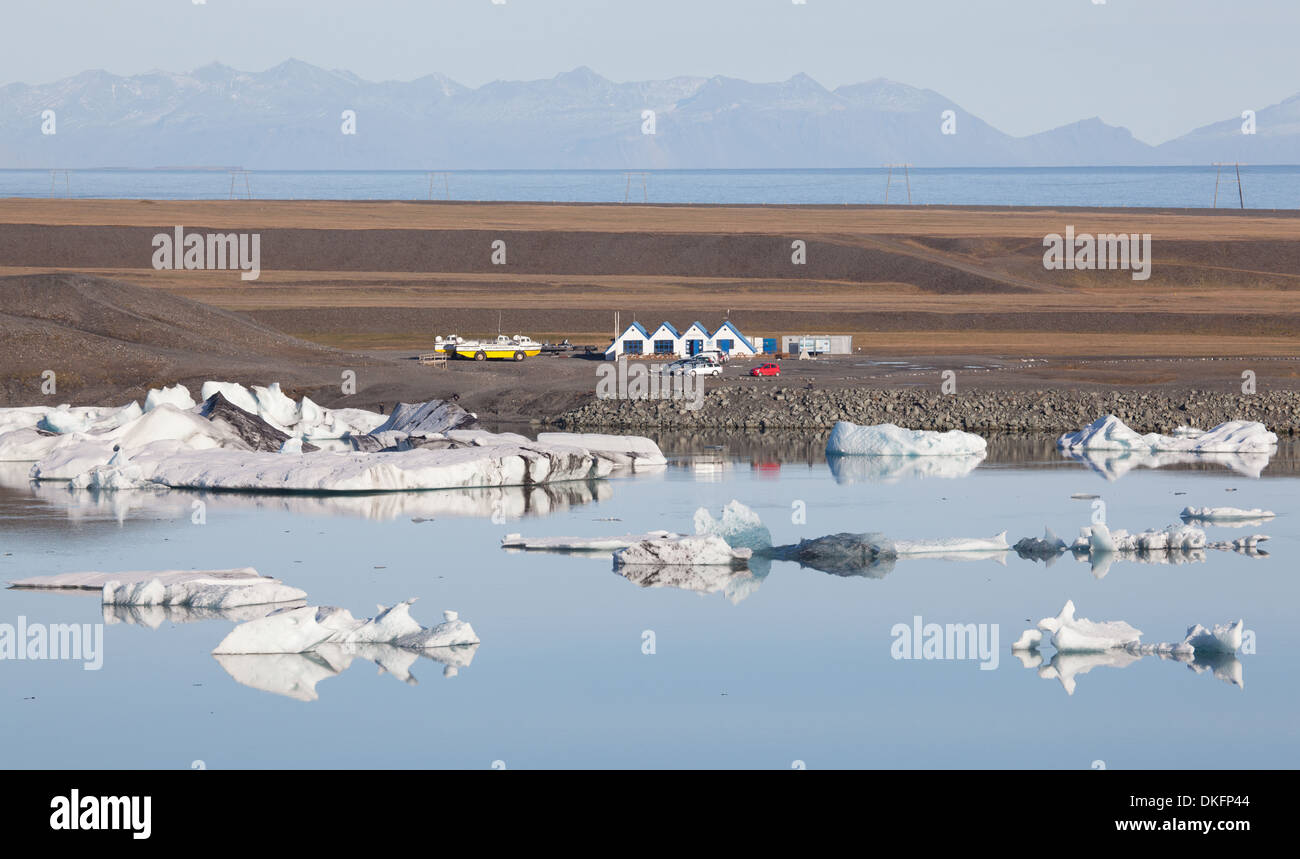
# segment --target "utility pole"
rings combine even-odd
[[[630,198],[630,192],[632,185],[632,180],[634,176],[640,176],[643,187],[643,203],[648,203],[648,172],[625,172],[625,176],[627,181],[626,186],[624,203],[628,203]]]
[[[1239,193],[1239,204],[1241,209],[1244,209],[1244,190],[1242,184],[1240,170],[1241,165],[1240,162],[1233,162],[1234,171]],[[1217,209],[1217,202],[1222,168],[1229,165],[1227,162],[1215,162],[1211,165],[1216,167],[1216,178],[1213,207]]]
[[[908,171],[912,165],[909,163],[893,163],[884,165],[888,169],[885,199],[885,203],[889,202],[890,187],[892,183],[892,173],[894,168],[902,168],[904,173],[907,192],[907,199],[909,206],[912,201],[910,189],[910,175]]]

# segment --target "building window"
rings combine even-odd
[[[654,350],[657,355],[673,354],[675,351],[675,342],[672,340],[656,340],[654,343]]]
[[[624,340],[624,354],[630,354],[639,355],[643,353],[643,347],[644,341],[640,340]]]
[[[728,353],[733,349],[734,341],[730,339],[717,340],[717,348],[724,353]]]

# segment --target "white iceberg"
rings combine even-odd
[[[754,550],[766,549],[772,545],[771,532],[763,524],[758,514],[740,501],[733,499],[723,507],[720,517],[715,519],[705,506],[698,508],[694,515],[695,535],[700,536],[719,536],[734,548],[748,548]]]
[[[151,411],[159,405],[168,405],[183,410],[190,410],[195,408],[197,404],[185,386],[178,384],[174,386],[149,390],[146,396],[144,408],[145,412]]]
[[[1278,437],[1261,423],[1249,421],[1229,421],[1205,431],[1185,427],[1178,429],[1172,437],[1156,433],[1141,434],[1131,429],[1115,416],[1107,414],[1080,431],[1063,434],[1058,440],[1058,447],[1064,450],[1075,451],[1101,450],[1114,451],[1203,453],[1271,453],[1276,450]]]
[[[752,555],[752,550],[746,548],[734,549],[721,537],[711,536],[688,536],[673,538],[658,538],[639,542],[615,552],[613,558],[615,567],[646,565],[651,566],[720,566],[732,568],[744,568]]]
[[[626,436],[590,433],[545,432],[537,434],[538,443],[562,445],[584,448],[599,456],[610,460],[616,467],[635,469],[666,466],[667,460],[658,445],[651,439],[639,436]]]
[[[1120,529],[1111,530],[1104,524],[1083,527],[1073,547],[1077,550],[1087,550],[1090,554],[1116,553],[1186,552],[1205,548],[1208,540],[1203,530],[1187,525],[1170,525],[1163,529],[1155,529],[1133,534]]]
[[[987,538],[944,538],[928,540],[901,540],[887,541],[883,546],[884,550],[899,556],[914,555],[948,555],[961,556],[984,553],[1003,552],[1011,549],[1006,540],[1006,530]]]
[[[325,644],[385,644],[417,650],[475,644],[480,642],[469,623],[461,621],[455,611],[445,611],[443,622],[432,628],[424,628],[410,616],[409,607],[415,600],[408,600],[388,608],[381,606],[375,618],[357,620],[346,609],[311,606],[280,611],[236,627],[212,652],[219,654],[303,653],[313,651]]]
[[[204,571],[137,571],[117,573],[91,572],[70,573],[21,579],[10,582],[13,588],[57,590],[100,591],[103,605],[144,606],[171,606],[201,609],[219,609],[297,601],[306,597],[305,591],[284,585],[280,580],[262,576],[250,567],[232,570]]]
[[[1180,515],[1184,521],[1202,521],[1216,523],[1230,523],[1236,525],[1246,525],[1261,524],[1266,520],[1274,518],[1276,513],[1258,508],[1244,509],[1229,507],[1188,507],[1184,508]]]
[[[420,449],[396,453],[316,452],[303,454],[259,452],[235,449],[188,450],[186,442],[159,441],[135,450],[116,468],[133,469],[120,480],[125,485],[157,484],[172,488],[293,492],[371,492],[500,486],[523,486],[560,481],[594,479],[609,475],[612,465],[581,449],[539,445],[504,445],[440,450]],[[81,447],[38,461],[32,468],[33,479],[68,479],[82,485],[111,482],[111,475],[84,476],[96,466],[94,455],[105,457],[106,451]],[[164,406],[149,414],[156,414],[169,408]]]
[[[1056,617],[1041,619],[1037,628],[1051,635],[1051,642],[1058,652],[1097,652],[1138,644],[1143,633],[1123,621],[1107,622],[1094,622],[1085,618],[1075,618],[1075,607],[1072,601],[1068,601]]]
[[[835,425],[827,442],[826,453],[838,455],[889,456],[961,456],[985,453],[987,446],[986,440],[977,435],[956,430],[944,432],[905,429],[890,423],[878,425],[863,426],[840,420]]]
[[[616,536],[586,537],[552,537],[526,538],[516,533],[506,535],[502,540],[502,548],[526,551],[541,551],[583,553],[611,553],[641,542],[666,539],[678,539],[680,535],[665,530],[658,530],[645,533]]]

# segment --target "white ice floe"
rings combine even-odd
[[[826,446],[826,454],[877,456],[959,456],[985,453],[987,442],[980,436],[956,430],[944,432],[905,429],[890,423],[878,425],[863,426],[840,420],[835,424]]]
[[[1068,601],[1056,617],[1041,619],[1038,624],[1038,629],[1051,635],[1051,643],[1060,652],[1095,652],[1139,644],[1142,632],[1122,621],[1108,622],[1094,622],[1085,618],[1075,618],[1075,606],[1072,601]]]
[[[36,424],[37,429],[58,434],[114,430],[139,418],[143,413],[139,405],[133,402],[118,409],[70,408],[64,406],[48,411]]]
[[[655,540],[670,539],[677,539],[681,536],[668,531],[659,530],[640,534],[633,534],[618,536],[586,537],[554,537],[526,538],[517,533],[506,535],[502,540],[502,548],[528,551],[541,551],[587,553],[611,553],[638,543]]]
[[[719,536],[734,548],[764,549],[773,545],[770,530],[762,523],[758,513],[734,498],[723,507],[720,517],[715,519],[705,506],[698,508],[694,515],[695,535],[700,536]]]
[[[1244,509],[1229,507],[1189,507],[1184,508],[1180,515],[1184,521],[1203,521],[1215,523],[1227,523],[1235,525],[1241,525],[1260,524],[1269,519],[1275,518],[1276,513],[1258,508]]]
[[[182,410],[190,410],[195,408],[197,404],[185,386],[178,384],[174,386],[148,390],[143,411],[148,412],[160,405],[169,405]]]
[[[1111,530],[1104,524],[1083,527],[1073,546],[1077,550],[1085,550],[1092,554],[1138,552],[1142,553],[1159,552],[1184,552],[1206,548],[1207,543],[1206,535],[1203,530],[1187,525],[1170,525],[1163,529],[1149,530],[1134,534],[1120,529]]]
[[[1012,651],[1026,651],[1037,650],[1040,646],[1042,642],[1043,636],[1041,631],[1036,629],[1025,630],[1012,646]]]
[[[236,627],[212,652],[219,654],[311,653],[326,644],[348,645],[371,644],[386,644],[402,648],[421,650],[480,643],[469,622],[461,621],[455,611],[445,611],[443,622],[432,628],[424,628],[410,616],[410,606],[415,600],[408,600],[388,608],[382,606],[374,618],[356,620],[346,609],[312,606],[283,610]]]
[[[252,567],[233,570],[207,571],[137,571],[117,573],[87,572],[25,578],[9,583],[16,588],[61,590],[100,591],[103,605],[144,606],[173,606],[200,609],[221,609],[296,601],[306,597],[305,591],[284,585],[280,580],[259,575]]]
[[[1276,450],[1278,437],[1261,423],[1248,421],[1228,421],[1207,431],[1185,427],[1179,428],[1172,437],[1156,433],[1139,434],[1113,415],[1106,415],[1080,431],[1063,434],[1058,440],[1058,447],[1064,450],[1077,451],[1099,450],[1120,451],[1202,453],[1271,453]]]
[[[194,450],[173,442],[156,442],[137,449],[115,467],[124,471],[122,484],[156,484],[173,488],[257,491],[326,492],[367,492],[524,485],[606,477],[613,466],[582,449],[532,444],[435,450],[421,449],[393,453],[319,452],[301,454],[225,449]],[[38,461],[32,468],[33,479],[65,479],[84,484],[92,481],[82,475],[95,467],[94,453],[106,458],[109,451],[79,449]],[[103,473],[95,479],[104,484],[111,479]],[[164,405],[150,415],[166,410]]]
[[[929,540],[903,540],[885,541],[883,549],[899,556],[914,555],[967,555],[981,553],[1004,552],[1010,548],[1006,540],[1006,531],[987,538],[945,538]]]
[[[752,550],[746,548],[734,549],[720,536],[689,536],[685,537],[644,540],[614,552],[614,567],[643,565],[656,566],[721,566],[733,568],[744,567],[752,556]]]
[[[564,445],[584,448],[603,458],[609,458],[617,467],[635,469],[665,466],[667,461],[658,445],[651,439],[639,436],[626,436],[590,433],[573,433],[550,432],[537,434],[538,443]]]

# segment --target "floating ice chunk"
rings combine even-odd
[[[1097,652],[1139,643],[1142,632],[1122,621],[1108,622],[1094,622],[1085,618],[1075,619],[1075,607],[1072,601],[1067,601],[1059,615],[1053,618],[1045,618],[1039,621],[1038,629],[1051,634],[1051,643],[1059,652]]]
[[[722,566],[732,568],[744,568],[752,555],[752,550],[746,548],[734,549],[719,536],[689,536],[674,538],[662,538],[642,541],[615,552],[613,558],[615,568],[641,565],[660,566]]]
[[[699,507],[693,516],[696,536],[717,536],[722,538],[733,548],[763,549],[771,546],[772,541],[769,529],[763,524],[759,515],[750,508],[737,500],[733,499],[724,506],[719,518],[715,520],[706,507]]]
[[[826,446],[826,454],[880,456],[958,456],[984,453],[988,443],[980,436],[956,430],[944,432],[905,429],[891,423],[878,425],[862,426],[845,421],[840,421],[835,424]]]
[[[508,534],[502,540],[502,548],[529,551],[540,551],[586,553],[609,553],[646,541],[665,539],[676,539],[681,536],[665,530],[658,530],[645,533],[616,536],[588,537],[557,537],[525,538],[518,534]]]
[[[425,435],[443,433],[453,430],[471,428],[478,422],[476,416],[454,402],[439,400],[432,400],[422,403],[398,403],[393,409],[387,420],[372,431],[377,432],[397,431],[410,435]]]
[[[594,479],[607,476],[613,466],[580,449],[531,444],[437,450],[421,449],[397,453],[320,452],[308,453],[269,453],[232,449],[187,450],[173,443],[158,442],[133,452],[128,464],[139,469],[137,480],[177,488],[287,492],[371,492],[497,486],[523,486],[561,481]],[[98,463],[81,459],[52,457],[36,462],[32,477],[73,479]],[[151,415],[169,409],[163,405]]]
[[[461,620],[455,612],[444,612],[444,622],[427,629],[420,626],[408,613],[413,599],[388,608],[381,607],[376,618],[357,620],[345,609],[312,606],[275,612],[262,619],[251,621],[235,628],[212,652],[219,654],[301,653],[317,650],[322,644],[384,644],[420,650],[461,645],[479,644],[479,640],[469,623]]]
[[[166,404],[182,410],[187,410],[195,408],[197,404],[190,394],[189,389],[182,385],[178,384],[174,386],[148,390],[143,411],[148,412],[160,405]]]
[[[218,609],[299,601],[306,597],[305,591],[285,585],[277,579],[234,580],[219,578],[203,578],[167,583],[163,579],[156,577],[149,580],[124,584],[114,581],[107,582],[103,587],[102,600],[105,605],[152,605]]]
[[[1113,415],[1106,415],[1080,431],[1063,434],[1058,440],[1058,448],[1073,451],[1096,450],[1203,453],[1271,453],[1276,449],[1278,438],[1261,423],[1248,421],[1228,421],[1205,432],[1182,427],[1173,437],[1155,433],[1139,434]]]
[[[268,577],[261,576],[253,567],[225,570],[156,571],[106,572],[77,572],[25,578],[11,581],[10,586],[14,588],[22,588],[56,590],[80,590],[101,592],[106,584],[113,582],[125,585],[144,583],[157,579],[167,585],[173,585],[196,581],[219,581],[229,584],[243,584],[276,581]]]
[[[1203,507],[1195,508],[1190,506],[1185,508],[1180,515],[1184,521],[1204,521],[1217,523],[1246,524],[1260,524],[1266,520],[1274,518],[1276,514],[1271,511],[1255,508],[1249,510],[1230,507]]]
[[[1012,651],[1029,651],[1039,649],[1043,637],[1041,631],[1036,629],[1024,630],[1021,635],[1012,645]]]
[[[795,562],[802,566],[841,576],[864,575],[875,578],[882,578],[892,570],[897,556],[886,548],[887,540],[878,533],[840,533],[821,537],[801,540],[798,544],[781,546],[761,551],[761,556],[779,560]]]
[[[1206,536],[1203,530],[1187,525],[1170,525],[1163,529],[1150,530],[1134,534],[1120,529],[1110,530],[1104,523],[1081,528],[1080,536],[1072,547],[1077,550],[1084,550],[1095,555],[1109,553],[1187,552],[1206,548],[1207,543]]]
[[[1197,651],[1213,651],[1227,653],[1235,653],[1242,645],[1244,626],[1244,620],[1240,619],[1234,623],[1214,625],[1210,630],[1197,623],[1189,628],[1185,642]]]
[[[36,428],[48,432],[59,434],[82,433],[113,430],[139,418],[143,413],[139,405],[133,402],[118,409],[79,408],[75,409],[64,406],[50,410],[37,422]]]
[[[665,466],[667,461],[658,445],[651,439],[639,436],[627,436],[587,433],[572,433],[548,432],[538,434],[537,441],[541,443],[566,445],[584,448],[601,457],[609,459],[618,467],[634,469]]]
[[[1045,527],[1043,538],[1022,538],[1013,547],[1019,556],[1023,558],[1047,560],[1053,560],[1069,548],[1067,543],[1056,535],[1050,528]]]
[[[1006,530],[988,538],[944,538],[931,540],[891,541],[884,545],[886,549],[899,556],[910,555],[987,553],[1006,551],[1010,548],[1006,540]]]

